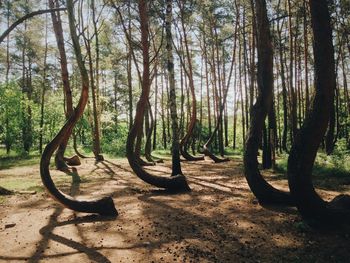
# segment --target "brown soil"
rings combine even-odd
[[[131,171],[126,160],[114,160],[101,162],[96,165],[92,159],[88,159],[77,169],[82,183],[65,183],[61,189],[79,198],[92,198],[108,194],[113,196],[119,215],[116,219],[104,218],[99,216],[76,213],[62,207],[54,201],[45,193],[38,193],[34,195],[15,195],[8,197],[0,207],[0,262],[7,262],[164,262],[350,262],[350,239],[347,233],[322,232],[310,229],[303,223],[295,209],[264,208],[259,205],[251,193],[242,174],[241,160],[232,161],[225,163],[215,164],[209,161],[183,162],[183,172],[187,175],[192,192],[184,194],[169,194],[151,187],[139,180]],[[0,174],[14,174],[39,177],[38,166],[1,170]],[[153,167],[148,167],[152,172],[169,176],[170,172],[168,161]],[[270,175],[268,179],[281,188],[286,188],[286,181]],[[321,190],[322,196],[327,199],[335,196],[336,192]],[[58,172],[53,172],[55,180],[68,176]]]

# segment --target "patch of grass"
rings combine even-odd
[[[36,153],[35,153],[28,155],[12,153],[9,155],[1,155],[0,153],[0,170],[4,169],[8,169],[14,167],[29,166],[39,164],[40,160],[40,155]]]
[[[9,190],[18,191],[36,191],[37,187],[39,189],[41,183],[39,179],[27,178],[23,178],[11,177],[9,178],[1,178],[0,183],[1,186]],[[42,190],[42,189],[40,190],[41,192]]]
[[[0,205],[5,203],[6,199],[6,197],[4,196],[0,196]]]
[[[171,154],[170,150],[164,149],[166,150],[156,150],[152,152],[152,156],[157,157],[155,158],[167,159],[171,158]]]
[[[230,147],[224,149],[226,150],[224,151],[226,156],[231,158],[238,159],[243,159],[243,149],[239,148],[234,149]]]
[[[329,190],[343,190],[345,185],[350,185],[350,169],[349,165],[350,161],[350,156],[346,154],[339,155],[335,153],[335,154],[327,156],[325,153],[318,153],[313,169],[313,179],[314,183],[317,187]],[[277,179],[281,179],[286,177],[287,169],[288,155],[284,155],[279,158],[278,157],[276,170],[277,174],[275,177]]]
[[[32,186],[27,189],[27,191],[34,191],[38,193],[42,192],[46,191],[45,190],[44,186],[40,186],[36,185],[37,186]]]

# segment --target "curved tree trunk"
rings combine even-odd
[[[83,158],[90,158],[86,156],[85,156],[79,152],[78,148],[77,147],[76,135],[73,131],[73,147],[75,152],[78,157]]]
[[[51,158],[54,152],[68,133],[71,134],[76,123],[82,115],[88,99],[89,82],[87,72],[83,61],[78,38],[76,33],[74,17],[73,2],[72,0],[67,0],[67,5],[70,31],[73,43],[73,45],[82,80],[82,90],[80,99],[77,106],[68,120],[55,137],[45,148],[41,158],[40,167],[41,178],[44,185],[53,198],[68,208],[78,212],[95,213],[103,215],[116,216],[117,212],[115,208],[113,200],[111,197],[107,197],[93,201],[80,201],[76,200],[57,189],[51,177],[49,167]]]
[[[145,127],[146,133],[145,152],[145,157],[147,161],[152,163],[155,164],[154,161],[151,156],[152,142],[151,137],[152,139],[153,125],[153,118],[150,118],[150,115],[152,115],[149,101],[148,100],[148,105],[145,116]]]
[[[141,158],[141,153],[143,134],[144,136],[143,132],[144,124],[142,119],[142,124],[140,129],[138,130],[137,134],[135,147],[134,152],[135,156],[138,161],[139,165],[144,166],[152,166],[156,164],[153,162],[149,162]],[[145,114],[143,118],[147,117],[146,116],[146,112],[148,111],[148,105],[145,109]],[[146,141],[147,139],[147,133],[146,135]],[[147,130],[147,127],[146,128]],[[147,145],[147,142],[146,143]]]
[[[66,119],[68,120],[73,113],[73,109],[72,94],[71,88],[69,80],[69,75],[67,65],[67,61],[64,40],[61,18],[59,12],[51,12],[51,16],[56,40],[58,49],[59,50],[60,60],[61,74],[63,86],[65,102],[66,107],[65,110]],[[67,171],[68,167],[64,159],[64,155],[71,133],[66,133],[62,141],[59,146],[55,156],[55,162],[57,170]],[[49,5],[50,9],[58,8],[58,1],[53,0],[49,0]]]
[[[148,101],[148,115],[150,120],[147,131],[145,147],[145,157],[147,161],[155,165],[155,163],[161,163],[164,161],[161,159],[157,159],[155,160],[151,153],[152,151],[152,135],[154,132],[155,121],[153,115],[149,100]]]
[[[285,204],[293,204],[293,200],[289,194],[276,189],[266,182],[260,173],[258,166],[257,156],[262,133],[263,126],[268,112],[271,108],[272,102],[273,80],[273,55],[270,32],[267,15],[265,0],[256,1],[257,31],[258,63],[258,95],[256,103],[252,107],[251,111],[250,126],[246,142],[246,145],[244,153],[244,170],[246,178],[250,188],[259,201],[260,203]]]
[[[191,161],[195,161],[204,160],[204,156],[192,156],[188,151],[190,140],[193,134],[197,120],[197,110],[195,90],[193,76],[193,71],[190,51],[189,50],[186,30],[184,24],[184,14],[183,5],[182,7],[179,1],[181,16],[181,24],[183,29],[185,49],[188,67],[188,69],[185,68],[185,64],[183,63],[184,70],[188,77],[189,81],[189,86],[191,94],[192,100],[192,112],[190,122],[188,126],[187,132],[181,140],[180,145],[180,150],[181,154],[186,160]]]
[[[236,23],[234,33],[234,42],[232,58],[230,69],[230,71],[228,81],[224,92],[222,105],[221,103],[219,111],[219,116],[215,127],[209,138],[205,144],[203,146],[203,153],[210,158],[216,163],[222,162],[229,161],[229,158],[220,158],[216,156],[210,151],[209,147],[212,142],[214,139],[216,133],[219,129],[220,123],[222,123],[223,113],[224,115],[224,110],[226,105],[228,92],[233,71],[236,53],[236,43],[238,28],[238,23]],[[239,13],[237,9],[236,17],[237,15],[237,21],[239,18]]]
[[[314,163],[319,146],[324,137],[330,117],[334,97],[334,93],[336,82],[335,71],[334,50],[332,40],[332,31],[330,21],[330,16],[326,0],[309,0],[311,14],[314,46],[315,76],[315,84],[316,92],[312,107],[302,127],[300,132],[293,145],[288,160],[288,180],[291,193],[295,200],[299,211],[303,217],[311,223],[325,223],[330,226],[336,221],[348,224],[350,219],[350,196],[346,196],[342,195],[337,197],[330,203],[324,201],[316,192],[313,186],[311,177]]]
[[[157,187],[163,188],[174,191],[186,191],[190,190],[184,175],[180,174],[169,177],[164,177],[152,175],[145,171],[139,163],[136,155],[135,154],[135,143],[139,130],[142,129],[144,116],[150,91],[150,70],[149,66],[150,62],[149,55],[149,42],[148,35],[149,37],[148,16],[148,5],[146,0],[139,0],[138,4],[140,17],[141,31],[141,39],[143,59],[143,66],[142,89],[141,95],[136,107],[136,113],[135,118],[127,139],[126,153],[130,166],[139,178],[148,183]]]

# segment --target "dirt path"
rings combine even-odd
[[[97,165],[91,160],[84,160],[78,172],[82,180],[81,184],[63,183],[61,188],[79,198],[94,197],[109,194],[113,196],[119,215],[115,220],[74,212],[63,208],[43,193],[11,196],[0,207],[0,262],[183,262],[350,262],[350,237],[344,233],[319,233],[308,228],[302,223],[295,209],[280,210],[263,208],[256,201],[250,192],[242,175],[240,161],[217,164],[206,161],[183,164],[183,171],[188,177],[192,192],[185,194],[169,195],[148,186],[132,174],[126,160],[118,160],[106,161]],[[25,174],[39,177],[38,166],[28,167],[0,171],[0,177],[5,174]],[[155,173],[169,173],[169,161],[159,166],[148,168]],[[286,181],[271,176],[272,183],[286,188]],[[57,181],[68,175],[55,172],[54,176]],[[336,192],[322,191],[323,195],[330,198]]]

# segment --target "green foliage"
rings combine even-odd
[[[333,153],[331,155],[327,155],[323,153],[320,153],[317,159],[315,166],[319,174],[325,175],[331,173],[332,176],[343,177],[350,177],[350,152],[347,148],[346,141],[345,139],[340,139],[337,143]]]
[[[113,156],[125,156],[126,152],[125,148],[126,144],[126,140],[128,135],[128,127],[126,123],[122,123],[115,125],[116,124],[111,125],[111,124],[106,127],[104,127],[103,132],[103,136],[101,141],[101,145],[103,152],[107,153]]]
[[[316,186],[324,189],[341,190],[344,186],[350,184],[350,153],[346,146],[346,142],[345,139],[337,142],[333,155],[326,155],[324,152],[320,151],[317,156],[314,165],[313,170],[314,182]],[[277,170],[281,175],[284,179],[287,172],[287,167],[288,155],[284,154],[278,158],[277,163]]]
[[[8,82],[8,85],[4,84],[0,86],[0,124],[1,122],[0,131],[0,142],[4,143],[8,151],[13,147],[18,145],[20,141],[21,136],[21,132],[20,127],[22,123],[21,116],[21,111],[20,107],[21,103],[21,94],[20,89],[16,82]]]

